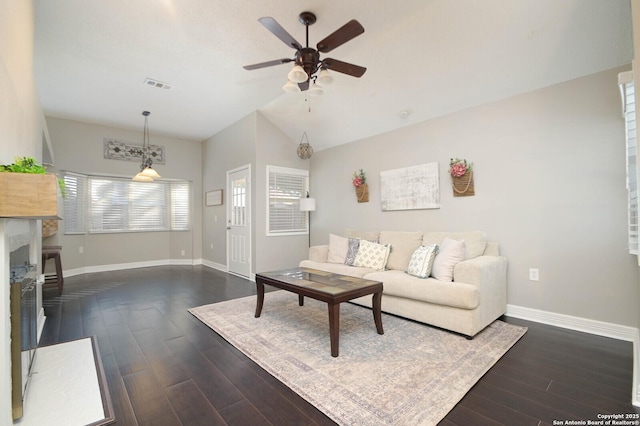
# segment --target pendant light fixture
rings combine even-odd
[[[297,155],[302,159],[308,159],[312,156],[313,152],[313,149],[309,143],[308,138],[306,132],[304,132],[299,145],[297,149]],[[306,139],[306,142],[302,142],[305,141]]]
[[[145,117],[143,135],[142,159],[141,162],[140,171],[133,179],[134,181],[149,182],[161,177],[152,167],[153,162],[151,156],[151,152],[149,138],[148,117],[151,113],[148,111],[143,111],[142,115]]]

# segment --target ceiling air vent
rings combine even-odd
[[[172,85],[159,81],[153,79],[147,78],[144,82],[145,85],[154,87],[162,89],[169,90],[172,88]]]

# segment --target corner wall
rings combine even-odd
[[[203,182],[204,192],[224,188],[224,205],[204,207],[203,222],[203,243],[204,263],[222,270],[227,269],[227,237],[226,224],[229,204],[226,183],[226,171],[251,164],[251,224],[252,228],[251,253],[251,273],[297,266],[298,262],[308,256],[308,236],[266,236],[266,211],[267,207],[266,190],[266,165],[272,165],[304,169],[309,169],[309,162],[297,158],[297,145],[270,122],[260,112],[254,112],[205,141],[203,147]]]
[[[636,259],[627,253],[624,125],[616,75],[624,69],[615,69],[416,124],[399,130],[318,152],[312,158],[311,188],[317,199],[318,210],[312,223],[312,244],[327,244],[329,233],[343,234],[346,228],[367,229],[440,231],[485,230],[490,240],[500,242],[501,253],[508,258],[508,304],[638,328],[639,323],[637,302],[640,296],[639,275]],[[379,172],[430,162],[439,162],[441,209],[383,212],[380,208]],[[474,162],[475,196],[453,198],[448,171],[449,160],[454,156]],[[367,172],[370,194],[370,203],[357,203],[351,181],[352,173],[361,167]],[[540,282],[529,281],[529,268],[539,268]]]
[[[177,139],[153,133],[153,121],[150,122],[151,144],[165,146],[166,164],[154,164],[154,168],[159,172],[163,179],[185,179],[193,183],[192,226],[191,231],[157,232],[141,232],[98,234],[64,235],[62,222],[58,234],[45,240],[46,244],[63,245],[63,270],[79,273],[112,268],[115,264],[126,269],[127,265],[135,266],[169,261],[173,263],[182,262],[189,264],[202,257],[202,212],[201,143]],[[139,162],[104,159],[103,138],[111,138],[136,143],[142,143],[142,116],[140,130],[123,129],[59,118],[47,117],[49,132],[56,155],[56,169],[83,173],[130,177],[139,171]]]

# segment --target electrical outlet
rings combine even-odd
[[[539,281],[539,269],[535,268],[530,268],[529,271],[529,280],[532,281]]]
[[[185,256],[185,250],[181,250],[181,256]]]
[[[211,250],[212,249],[214,248],[214,244],[212,242],[210,245]]]
[[[79,246],[79,248],[78,249],[80,254],[83,254],[84,252],[84,248],[83,246]]]

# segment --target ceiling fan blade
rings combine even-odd
[[[244,69],[249,70],[253,70],[268,67],[282,64],[294,61],[294,59],[287,58],[283,58],[283,59],[274,60],[255,64],[242,66]]]
[[[298,83],[298,85],[301,91],[305,91],[309,89],[309,80],[306,81],[301,83]]]
[[[282,41],[288,46],[298,50],[302,49],[302,46],[272,17],[263,17],[258,19],[258,21],[277,37]]]
[[[351,40],[364,32],[364,29],[360,23],[356,20],[352,20],[322,40],[317,45],[317,50],[320,52],[326,53]]]
[[[360,77],[368,70],[364,67],[348,63],[330,58],[327,58],[322,61],[324,67],[330,70],[346,74],[352,76],[356,77]]]

